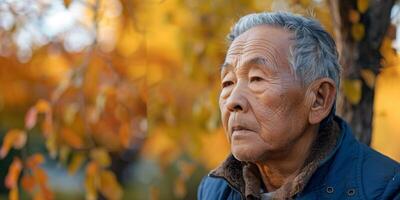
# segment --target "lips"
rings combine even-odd
[[[251,132],[257,133],[258,127],[258,125],[254,119],[253,116],[246,115],[241,113],[236,113],[236,112],[231,115],[230,114],[228,121],[228,132],[231,134],[236,133],[234,132],[243,134]]]
[[[243,131],[244,130],[249,131],[253,131],[245,127],[238,125],[237,126],[233,126],[232,128],[232,132],[239,131]]]

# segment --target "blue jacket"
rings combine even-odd
[[[335,119],[340,126],[341,134],[336,146],[328,156],[323,160],[302,191],[295,196],[295,199],[305,199],[309,200],[316,199],[391,199],[400,200],[400,165],[396,162],[365,145],[357,141],[353,135],[349,126],[337,116]],[[233,200],[242,199],[243,194],[231,186],[225,179],[216,177],[207,176],[202,180],[198,190],[198,199],[202,200],[227,199]]]

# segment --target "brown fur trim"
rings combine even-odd
[[[283,184],[279,189],[275,191],[273,199],[292,199],[292,197],[303,190],[311,177],[320,165],[322,160],[328,156],[330,152],[334,149],[340,136],[340,129],[337,123],[334,120],[331,124],[320,130],[317,137],[312,146],[311,151],[302,168],[295,178]],[[260,199],[260,193],[262,185],[260,172],[259,171],[255,164],[242,162],[235,159],[233,155],[231,155],[217,168],[210,172],[210,176],[220,177],[225,179],[229,184],[237,190],[247,199]]]

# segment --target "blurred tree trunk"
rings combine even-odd
[[[342,82],[337,107],[338,114],[345,118],[350,123],[356,137],[362,142],[369,145],[371,140],[374,94],[375,90],[374,85],[376,75],[380,72],[382,56],[380,52],[381,45],[390,24],[390,19],[391,9],[394,4],[394,0],[329,0],[329,4],[333,19],[334,34],[340,56],[340,61],[343,67],[342,78]]]

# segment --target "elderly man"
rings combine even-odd
[[[233,153],[217,168],[204,178],[199,187],[198,199],[365,199],[400,199],[400,168],[399,164],[357,141],[352,134],[349,125],[334,114],[335,100],[340,80],[340,68],[335,43],[329,34],[314,20],[288,13],[287,12],[250,14],[240,19],[229,34],[230,45],[221,72],[221,83],[222,87],[219,101],[223,125]]]

